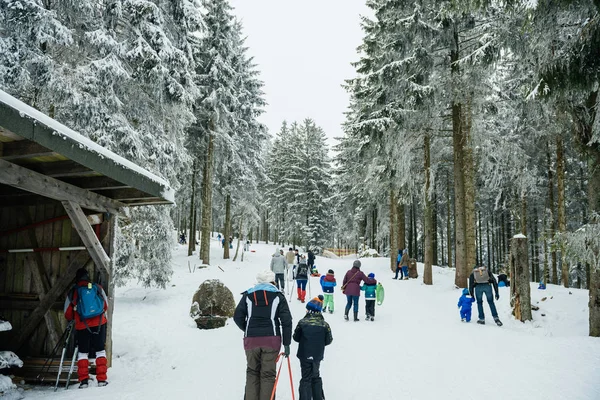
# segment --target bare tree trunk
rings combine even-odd
[[[453,265],[452,236],[451,211],[450,183],[449,174],[447,170],[446,177],[447,178],[446,185],[446,206],[447,204],[446,210],[447,218],[446,231],[446,235],[447,245],[446,243],[447,251],[447,264],[450,269]]]
[[[547,152],[548,182],[549,188],[548,192],[549,200],[549,204],[548,211],[549,209],[550,226],[550,230],[549,237],[550,235],[551,257],[551,270],[552,274],[551,281],[552,284],[558,284],[557,256],[554,248],[556,227],[555,223],[554,212],[554,190],[553,175],[551,158],[550,147],[547,143]]]
[[[231,227],[231,195],[228,193],[226,196],[225,213],[224,236],[225,242],[223,250],[223,259],[230,259],[230,236],[232,236]]]
[[[432,193],[433,198],[432,205],[432,242],[433,254],[432,258],[433,262],[433,265],[440,265],[438,257],[438,222],[437,191],[435,187],[435,183],[438,180],[434,180],[434,187]]]
[[[202,195],[202,228],[201,237],[200,258],[204,264],[210,264],[210,231],[212,215],[212,193],[214,144],[214,122],[211,120],[210,132],[208,138],[207,155],[205,161],[205,166],[203,172]]]
[[[512,238],[510,267],[511,269],[511,304],[515,318],[523,322],[532,319],[531,309],[530,282],[528,254],[527,246],[528,242],[527,237],[518,235]]]
[[[234,261],[235,262],[238,256],[240,244],[241,239],[243,230],[243,216],[244,215],[240,216],[239,228],[239,232],[236,249],[234,257],[232,261]],[[241,261],[243,261],[243,254],[242,257]]]
[[[465,216],[466,230],[465,234],[466,242],[466,261],[467,273],[476,264],[477,260],[476,230],[475,191],[475,166],[472,145],[471,129],[472,113],[471,106],[472,100],[469,98],[463,108],[463,123],[464,135],[463,133],[464,143],[463,151],[464,157],[464,164]]]
[[[196,226],[196,211],[195,213],[196,205],[195,197],[196,193],[196,184],[197,160],[194,159],[192,169],[192,191],[190,205],[190,227],[188,247],[188,256],[192,255],[195,249],[195,245],[194,234]]]
[[[527,198],[524,192],[521,195],[521,234],[527,236]]]
[[[559,233],[564,234],[566,230],[565,203],[565,167],[564,152],[562,139],[559,134],[556,139],[557,155],[556,167],[557,171],[558,207],[558,227]],[[562,239],[560,248],[562,273],[561,280],[565,288],[569,288],[569,263],[567,262],[563,244],[562,246]]]
[[[405,205],[402,203],[398,205],[396,210],[397,226],[396,232],[397,242],[397,249],[406,249],[406,226],[405,209]]]
[[[430,134],[426,130],[424,137],[424,173],[425,175],[424,194],[424,267],[423,280],[424,284],[429,285],[433,284],[432,275],[433,247],[433,234],[432,230],[433,226],[430,193]]]
[[[396,210],[397,208],[395,195],[393,190],[390,190],[390,248],[389,252],[390,260],[390,266],[393,273],[395,273],[396,269],[397,261],[397,253],[396,244],[397,240],[396,235],[396,224],[397,226]]]

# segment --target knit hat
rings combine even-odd
[[[309,312],[314,312],[319,313],[322,311],[323,301],[324,297],[322,295],[318,295],[320,296],[314,298],[307,303],[306,308]]]
[[[81,268],[77,270],[76,275],[76,281],[90,281],[89,273],[88,273],[87,269],[83,268]]]
[[[331,269],[329,269],[327,273],[333,275],[334,273],[335,272]]]
[[[353,263],[353,267],[359,268],[361,267],[361,263],[360,260],[355,260]]]
[[[258,273],[256,277],[257,283],[270,283],[275,281],[275,275],[272,271],[268,270],[264,270],[264,271]]]
[[[464,288],[462,292],[463,295],[467,295],[469,294],[469,290],[466,288]]]
[[[373,273],[369,273],[368,276],[368,278],[372,278],[371,279],[375,278],[375,274]]]

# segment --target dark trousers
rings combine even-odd
[[[301,378],[299,388],[299,400],[324,400],[323,388],[322,381],[319,370],[320,366],[320,361],[308,360],[300,360],[301,370]]]
[[[277,286],[282,290],[284,289],[285,283],[285,274],[283,273],[276,273],[275,276],[275,281]]]
[[[82,353],[88,354],[92,351],[97,352],[105,350],[106,334],[106,324],[103,324],[98,332],[98,327],[90,327],[91,332],[86,329],[76,331],[76,338],[79,352]]]
[[[402,268],[398,265],[396,268],[396,271],[394,279],[398,279],[398,275],[400,272],[401,276],[401,280],[403,276],[402,272]]]
[[[347,304],[345,310],[346,315],[347,315],[351,307],[353,307],[353,312],[358,313],[359,309],[359,296],[356,296],[346,295],[347,299]]]
[[[259,347],[250,350],[246,350],[247,365],[245,395],[244,400],[269,400],[275,383],[276,373],[276,361],[279,351],[269,348]]]
[[[478,312],[478,316],[479,320],[484,320],[483,301],[483,295],[485,294],[486,298],[492,314],[493,318],[498,318],[498,314],[495,306],[492,291],[492,286],[489,284],[477,284],[474,289],[477,304]]]
[[[367,316],[375,316],[375,299],[366,299],[366,304],[365,311]]]
[[[298,279],[296,280],[297,286],[298,288],[302,290],[306,290],[307,280],[302,279]]]

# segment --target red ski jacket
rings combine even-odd
[[[96,327],[108,323],[105,314],[108,307],[108,301],[107,296],[102,287],[98,284],[99,287],[104,300],[104,313],[96,317],[90,318],[84,322],[76,311],[76,307],[78,298],[77,290],[71,290],[65,301],[64,312],[65,318],[69,321],[75,319],[75,330],[84,330],[88,328]],[[76,284],[79,287],[88,285],[89,281],[81,281]]]

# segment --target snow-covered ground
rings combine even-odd
[[[468,400],[541,399],[600,400],[600,339],[588,337],[588,291],[551,286],[543,292],[532,284],[532,302],[541,308],[534,312],[534,321],[526,324],[511,319],[508,288],[502,288],[498,308],[504,327],[496,327],[485,304],[487,326],[476,325],[476,304],[472,323],[461,323],[457,306],[460,291],[453,287],[453,271],[434,267],[434,286],[423,286],[421,278],[407,281],[392,280],[388,259],[378,258],[362,259],[364,273],[374,272],[386,289],[385,304],[376,307],[375,322],[364,321],[364,300],[361,296],[360,322],[343,321],[345,298],[339,290],[344,273],[351,267],[352,260],[317,258],[316,263],[321,273],[333,268],[339,283],[335,295],[336,313],[324,315],[332,329],[334,340],[327,348],[321,370],[327,400],[403,399]],[[260,244],[251,246],[255,253],[246,253],[244,262],[223,261],[219,243],[212,241],[212,267],[188,272],[188,259],[192,267],[200,263],[197,256],[187,258],[187,246],[176,246],[173,282],[166,290],[142,288],[133,283],[117,290],[114,317],[114,346],[113,365],[108,374],[110,383],[107,387],[53,391],[45,388],[26,391],[26,398],[69,399],[243,399],[246,366],[242,342],[243,334],[231,320],[225,328],[207,331],[198,330],[188,314],[194,292],[204,280],[217,278],[225,283],[239,301],[239,293],[253,285],[256,272],[267,268],[276,246]],[[278,399],[292,399],[285,366],[279,384]],[[296,344],[292,342],[292,364],[296,397],[300,373],[299,363],[295,356]],[[305,306],[294,298],[290,305],[295,323],[305,314]],[[321,293],[317,278],[311,278],[310,289],[313,297]]]

